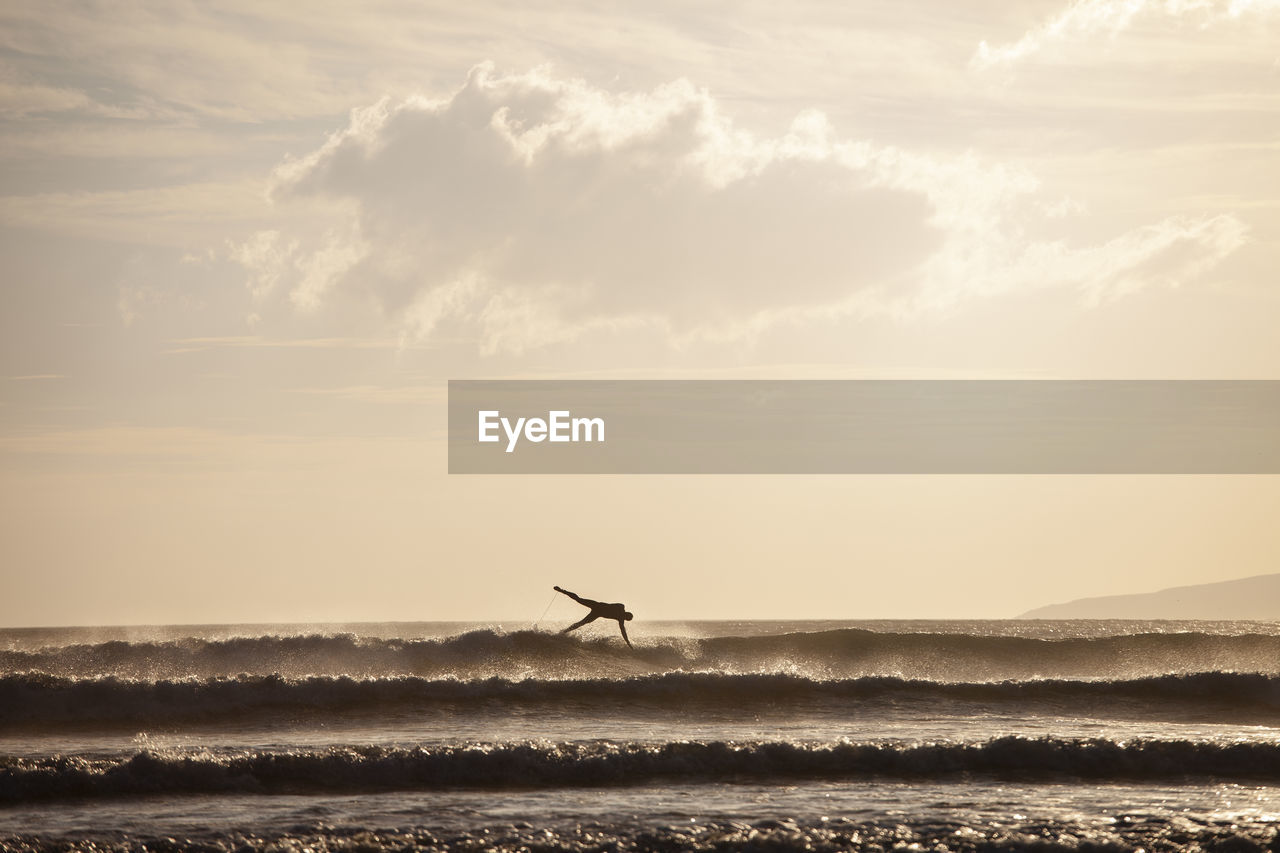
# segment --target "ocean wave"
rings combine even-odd
[[[128,758],[106,759],[77,756],[0,759],[0,803],[78,797],[197,793],[271,794],[426,789],[528,789],[595,786],[624,786],[676,780],[686,784],[725,782],[777,782],[865,778],[940,779],[975,776],[1024,781],[1062,779],[1108,781],[1135,780],[1175,782],[1210,779],[1275,783],[1280,780],[1280,744],[1251,742],[1227,744],[1158,740],[1117,741],[1006,737],[975,744],[884,745],[847,743],[808,745],[777,742],[566,743],[511,743],[438,748],[336,747],[321,751],[159,752],[144,750]]]
[[[404,675],[440,678],[619,678],[668,672],[793,673],[822,679],[880,675],[937,680],[994,680],[1042,677],[1135,677],[1177,673],[1229,670],[1280,674],[1280,636],[1257,634],[1157,633],[1055,640],[939,633],[881,633],[856,628],[775,635],[697,639],[653,638],[629,649],[614,638],[585,638],[533,631],[478,630],[446,638],[410,640],[361,637],[352,634],[248,637],[214,640],[191,639],[157,642],[108,642],[0,652],[0,673],[39,672],[67,676],[105,676],[148,679],[279,674],[293,679],[313,675],[368,677]]]
[[[1280,677],[1260,674],[1211,672],[1132,679],[1083,681],[1054,679],[989,682],[941,682],[884,677],[821,680],[786,674],[671,673],[616,679],[433,679],[411,676],[367,678],[313,676],[291,680],[278,675],[149,681],[116,677],[80,678],[35,673],[0,676],[0,726],[134,725],[241,720],[248,716],[365,714],[380,715],[439,707],[466,711],[485,706],[603,708],[675,712],[695,707],[722,712],[736,710],[754,714],[764,708],[804,706],[808,710],[861,710],[877,702],[970,705],[1058,709],[1079,716],[1150,714],[1165,719],[1180,714],[1227,721],[1274,721],[1280,713]]]

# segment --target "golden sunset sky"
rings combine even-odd
[[[1280,378],[1280,1],[1262,0],[794,3],[17,3],[0,6],[0,625],[476,619],[526,623],[539,615],[554,583],[632,608],[638,620],[749,617],[1005,617],[1053,601],[1236,578],[1278,570],[1280,485],[1274,477],[451,477],[446,474],[444,385],[449,378]]]

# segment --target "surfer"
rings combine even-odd
[[[590,612],[580,620],[562,631],[561,633],[568,633],[599,618],[613,619],[617,621],[623,638],[630,648],[634,648],[630,642],[625,627],[625,621],[629,621],[634,618],[632,613],[626,610],[624,605],[620,603],[605,603],[581,597],[574,593],[557,586],[553,586],[554,590],[568,596],[580,604],[589,608]]]

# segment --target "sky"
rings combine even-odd
[[[49,3],[10,1],[0,14],[0,625],[491,619],[517,628],[539,617],[554,582],[652,618],[1003,618],[1055,601],[1243,577],[1277,570],[1279,484],[1271,477],[449,477],[444,453],[446,380],[456,378],[1023,378],[1280,379],[1274,263],[1280,252],[1280,10],[1277,0],[786,3]]]

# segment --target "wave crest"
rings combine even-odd
[[[437,707],[460,711],[486,704],[529,707],[547,706],[673,712],[696,706],[720,713],[739,709],[755,714],[765,707],[803,707],[808,710],[840,712],[884,702],[946,703],[1036,709],[1057,708],[1075,715],[1114,713],[1157,715],[1166,719],[1180,714],[1231,721],[1274,721],[1280,714],[1280,676],[1214,672],[1119,680],[1043,680],[987,682],[942,682],[885,677],[822,680],[787,674],[701,673],[673,673],[617,679],[513,680],[502,678],[467,680],[400,676],[359,679],[346,676],[310,676],[295,680],[276,675],[150,681],[115,677],[78,678],[35,673],[0,676],[0,724],[47,728],[65,724],[138,725],[236,720],[249,716],[362,714],[382,715]]]
[[[40,671],[63,676],[113,676],[144,679],[278,674],[292,678],[347,675],[352,677],[415,676],[433,678],[615,678],[671,672],[792,673],[817,678],[875,676],[951,680],[1105,677],[1116,678],[1224,670],[1280,674],[1280,636],[1256,634],[1158,633],[1053,640],[937,633],[886,633],[849,628],[783,635],[695,639],[655,638],[628,649],[615,639],[593,639],[531,631],[478,630],[446,638],[413,640],[367,638],[350,634],[252,637],[215,640],[188,639],[162,642],[109,642],[0,652],[0,673]]]
[[[1012,780],[1078,779],[1183,781],[1203,778],[1280,782],[1280,744],[1251,742],[1222,745],[1202,742],[1034,739],[1004,737],[982,743],[905,746],[851,743],[804,745],[776,742],[678,742],[650,745],[631,743],[552,744],[530,743],[430,748],[352,747],[290,752],[257,751],[233,754],[140,752],[126,759],[100,759],[72,756],[7,760],[0,764],[0,802],[76,797],[141,795],[157,793],[258,793],[355,792],[404,789],[533,788],[630,785],[672,780],[690,783],[878,778],[939,779],[972,774]]]

